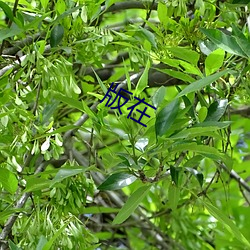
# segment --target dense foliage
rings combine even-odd
[[[248,1],[184,0],[154,1],[80,0],[9,0],[0,2],[0,106],[0,139],[0,249],[141,249],[250,249],[250,209],[250,172],[249,168],[250,126],[249,86],[250,22]]]

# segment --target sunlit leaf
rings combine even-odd
[[[161,87],[157,89],[157,90],[153,96],[152,99],[153,104],[155,107],[159,107],[162,102],[164,99],[166,92],[166,87],[162,86]]]
[[[7,169],[3,168],[0,168],[0,182],[5,189],[12,194],[14,194],[16,191],[18,187],[18,181],[16,177],[12,172]]]
[[[166,24],[168,19],[167,12],[167,7],[165,3],[161,2],[159,2],[158,5],[157,9],[158,17],[161,23]]]
[[[53,185],[58,182],[60,182],[66,178],[68,178],[68,177],[76,175],[80,173],[85,172],[86,169],[83,167],[76,167],[70,166],[66,168],[66,167],[60,169],[52,181],[51,185]]]
[[[134,175],[123,172],[121,172],[113,174],[106,179],[98,188],[100,190],[115,190],[120,189],[131,184],[132,183],[137,179]]]
[[[180,47],[172,47],[168,49],[171,53],[172,52],[175,57],[179,58],[191,63],[192,65],[196,66],[198,62],[200,55],[195,51],[188,49]]]
[[[10,7],[5,3],[2,1],[0,1],[0,9],[1,7],[7,17],[12,21],[14,20],[14,16],[12,11]]]
[[[209,54],[205,61],[205,71],[207,76],[212,74],[218,70],[220,69],[223,64],[225,53],[225,51],[221,49],[218,49]]]
[[[236,38],[232,36],[227,35],[221,31],[216,29],[208,29],[200,28],[201,31],[213,42],[220,48],[232,54],[238,55],[242,57],[246,57],[246,55],[237,42]]]
[[[217,121],[221,120],[220,119],[224,114],[226,110],[228,104],[228,100],[227,99],[224,99],[216,101],[210,105],[208,109],[208,113],[206,118],[204,122],[213,121],[217,122]]]

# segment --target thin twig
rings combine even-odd
[[[33,114],[36,115],[36,113],[38,105],[40,95],[41,85],[41,79],[39,83],[38,82],[38,87],[37,92],[36,99],[33,109]]]
[[[150,17],[152,10],[153,7],[155,3],[155,0],[153,0],[149,10],[147,13],[146,19],[141,26],[143,29],[145,27],[146,23],[146,21],[148,21]]]

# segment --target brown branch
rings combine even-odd
[[[219,163],[219,167],[226,171],[230,176],[233,179],[237,181],[239,185],[243,187],[246,191],[250,192],[250,186],[233,170],[229,170],[224,163],[221,163],[220,165]]]
[[[3,50],[3,55],[15,55],[15,54],[26,46],[30,45],[36,41],[39,40],[45,36],[45,32],[40,32],[30,36],[28,36],[24,39],[20,41],[14,43],[13,46],[14,47],[7,48]]]
[[[150,7],[149,11],[147,13],[146,20],[145,22],[144,20],[144,22],[141,27],[144,28],[146,24],[146,21],[150,20],[149,19],[152,11],[152,9],[155,3],[155,0],[153,0]]]
[[[13,63],[8,65],[1,69],[0,70],[0,77],[4,75],[7,71],[11,70],[15,70],[19,68],[21,66],[20,63],[21,62],[23,62],[27,56],[28,55],[25,55],[19,58],[19,59],[14,61]],[[51,48],[50,45],[46,45],[45,48],[45,52],[49,52]]]
[[[231,109],[230,112],[232,114],[240,115],[244,117],[249,118],[250,116],[250,106],[243,106],[241,107],[240,107],[236,109]]]

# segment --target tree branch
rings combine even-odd
[[[230,176],[230,177],[238,182],[240,186],[242,186],[246,191],[250,192],[250,187],[237,173],[233,170],[229,170],[224,163],[220,163],[222,164],[219,164],[219,167],[226,171]]]
[[[34,42],[45,36],[45,32],[41,32],[37,33],[32,36],[28,36],[24,39],[13,44],[13,47],[7,48],[3,50],[3,55],[15,55],[18,51],[22,49],[26,46],[30,45]]]
[[[12,228],[18,216],[17,214],[13,214],[13,215],[9,217],[9,218],[5,224],[0,235],[0,243],[8,236],[11,231]],[[27,201],[29,197],[31,194],[31,192],[27,192],[26,194],[25,192],[17,202],[14,208],[15,209],[19,209],[23,207]],[[37,174],[44,171],[44,170],[48,164],[48,162],[43,162],[43,163],[39,165],[34,174]]]

